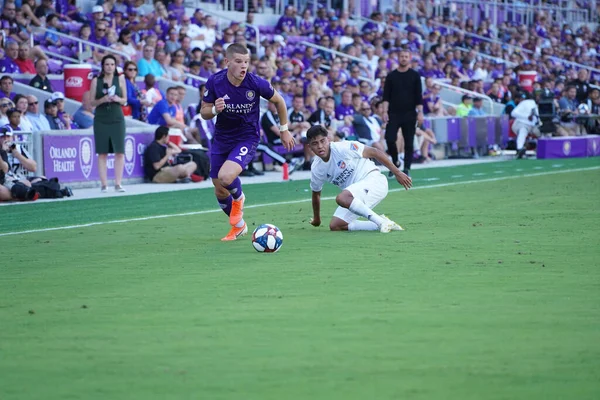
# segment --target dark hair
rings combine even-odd
[[[46,17],[46,23],[48,24],[54,20],[54,19],[58,19],[58,15],[54,14],[51,14]]]
[[[13,114],[18,113],[20,115],[21,115],[21,111],[15,108],[10,108],[6,113],[7,117],[10,118],[11,118]]]
[[[118,42],[123,43],[124,43],[123,38],[124,40],[124,37],[132,33],[132,32],[130,29],[126,28],[124,28],[120,33],[119,35]]]
[[[168,93],[172,91],[177,91],[178,89],[178,87],[174,86],[172,86],[168,88],[166,92]]]
[[[14,81],[12,77],[8,75],[4,75],[4,77],[3,75],[1,79],[0,77],[0,82],[5,82],[3,81],[10,80],[11,82],[15,82]]]
[[[304,97],[302,95],[298,94],[297,94],[295,95],[294,95],[293,99],[300,98],[300,99],[304,100]]]
[[[23,98],[27,99],[27,96],[22,94],[18,94],[14,97],[13,102],[16,105],[21,98]]]
[[[328,136],[328,132],[326,128],[324,126],[320,125],[315,125],[308,129],[306,136],[307,138],[308,143],[319,136],[323,136],[327,137]]]
[[[104,65],[106,61],[110,59],[114,61],[116,69],[117,63],[116,57],[111,54],[108,54],[103,57],[101,61],[101,71],[99,77],[104,77]],[[117,71],[115,69],[115,74],[118,75]]]
[[[166,136],[170,135],[169,134],[169,128],[165,126],[159,126],[155,131],[155,139],[156,141],[160,140]]]
[[[229,45],[226,51],[226,56],[228,59],[232,58],[234,54],[240,54],[244,55],[249,54],[249,52],[246,46],[245,46],[241,44],[236,43]]]

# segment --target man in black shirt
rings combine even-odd
[[[572,81],[567,84],[567,86],[574,86],[576,89],[576,97],[577,101],[581,103],[585,101],[588,95],[588,91],[590,88],[590,83],[588,79],[588,71],[584,69],[579,70],[577,75],[577,79]]]
[[[42,59],[38,59],[35,63],[36,72],[37,72],[36,76],[30,81],[29,85],[35,88],[46,91],[52,94],[54,91],[50,82],[47,76],[48,72],[48,64],[46,60]]]
[[[181,153],[182,151],[179,147],[169,141],[169,128],[165,126],[161,126],[155,130],[155,139],[146,149],[144,153],[144,168],[146,178],[152,182],[157,183],[174,183],[180,179],[189,179],[196,170],[197,166],[193,160],[183,164],[172,166],[168,163],[171,157]]]
[[[417,122],[420,126],[423,122],[423,104],[421,79],[419,73],[409,67],[411,59],[411,52],[403,48],[399,54],[399,67],[387,75],[384,86],[383,97],[384,110],[383,114],[384,120],[387,125],[385,135],[388,151],[394,164],[398,167],[398,150],[396,145],[398,130],[402,130],[405,146],[404,173],[408,175],[411,167],[414,148],[414,139]]]

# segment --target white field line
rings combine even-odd
[[[219,209],[206,210],[182,213],[158,215],[152,216],[107,221],[95,222],[84,224],[20,231],[0,233],[0,237],[64,230],[76,229],[104,225],[125,223],[177,217],[182,217],[223,212],[220,208]],[[461,185],[492,182],[525,178],[549,175],[578,172],[595,170],[599,170],[600,166],[591,167],[561,170],[543,172],[499,177],[465,181],[434,184],[414,187],[410,190],[432,189]],[[245,206],[245,209],[249,209],[310,202],[312,198],[305,199],[258,204]],[[395,192],[404,191],[403,187],[389,190],[389,192]],[[322,197],[323,201],[333,200],[336,197]]]

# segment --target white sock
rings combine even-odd
[[[348,224],[348,230],[351,231],[377,231],[379,230],[379,226],[375,223],[371,221],[353,221]]]
[[[517,143],[517,150],[521,150],[524,147],[526,139],[528,135],[528,130],[526,127],[522,127],[518,130]]]
[[[362,201],[355,198],[350,205],[349,210],[356,214],[361,216],[373,222],[379,226],[384,222],[384,219],[377,214],[372,210],[365,205]]]
[[[239,223],[238,221],[238,223],[234,226],[237,228],[240,228],[244,226],[245,222],[242,218]]]
[[[403,152],[401,153],[399,153],[399,159],[402,159],[403,161],[405,154],[404,152]]]

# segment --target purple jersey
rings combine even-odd
[[[15,64],[14,60],[7,56],[3,57],[5,58],[0,59],[0,72],[5,73],[21,73],[20,69],[16,63]]]
[[[274,90],[269,82],[252,73],[247,73],[240,86],[235,86],[228,81],[227,74],[228,69],[224,69],[212,75],[207,82],[203,100],[207,103],[214,103],[219,98],[223,98],[225,102],[225,108],[217,117],[215,128],[215,142],[213,146],[217,147],[220,143],[229,145],[244,139],[251,139],[259,141],[260,129],[259,119],[260,109],[259,105],[261,97],[269,100],[274,94]]]

